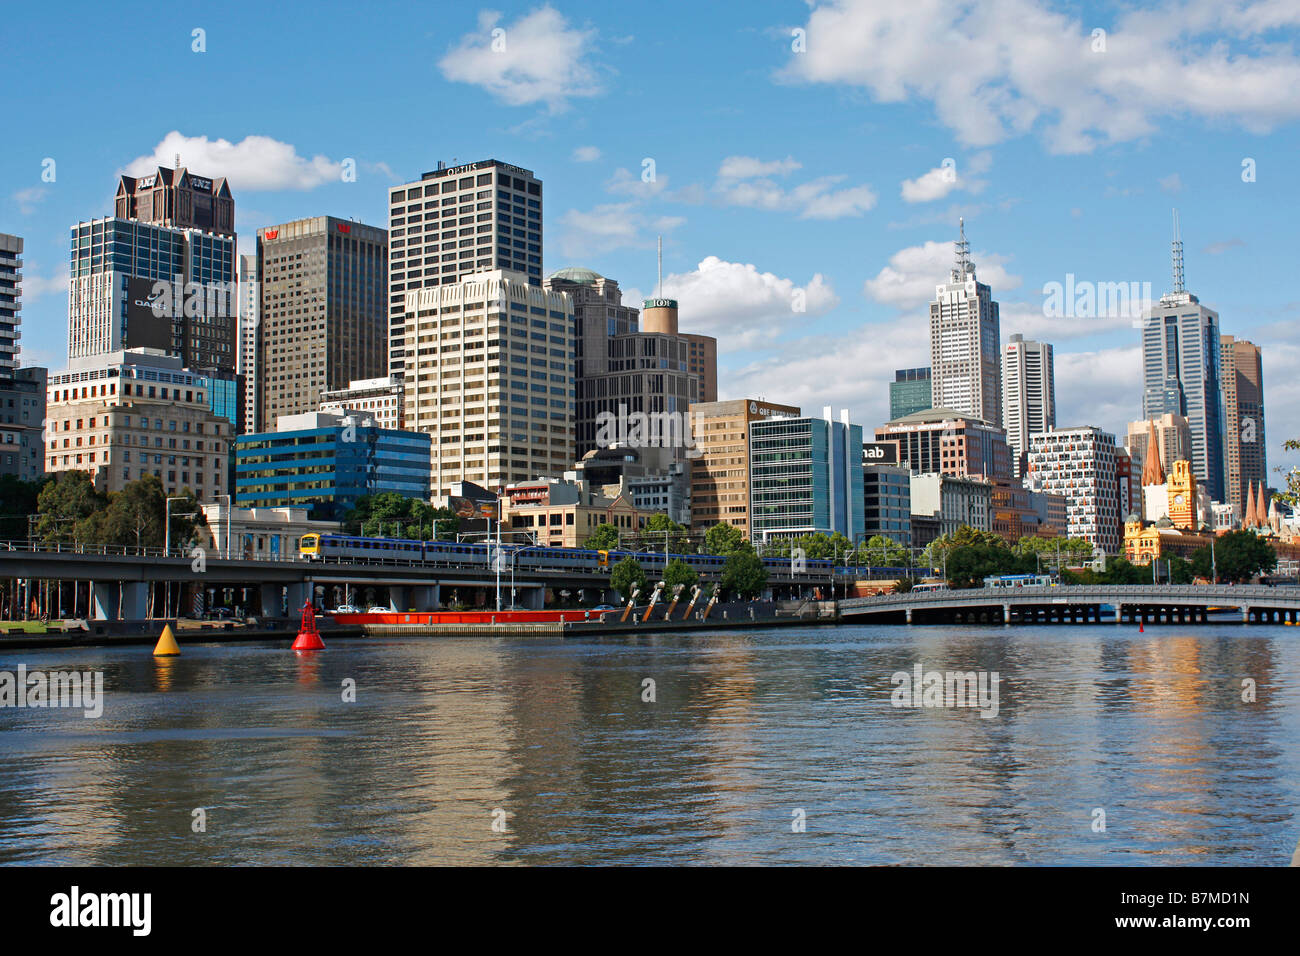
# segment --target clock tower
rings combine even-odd
[[[1168,516],[1175,526],[1182,529],[1196,530],[1197,525],[1197,494],[1196,479],[1191,469],[1191,463],[1187,460],[1178,460],[1173,463],[1173,467],[1168,479]]]

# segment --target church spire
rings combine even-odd
[[[1149,422],[1149,431],[1146,452],[1141,481],[1142,486],[1161,485],[1166,484],[1166,478],[1162,465],[1156,426],[1153,418]]]

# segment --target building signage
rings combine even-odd
[[[441,176],[453,176],[468,172],[496,167],[503,170],[530,176],[529,172],[519,167],[493,161],[481,161],[439,171],[437,174]]]
[[[345,223],[338,223],[337,226],[338,231],[345,234],[350,233],[350,225]]]
[[[899,442],[885,441],[883,442],[864,442],[863,460],[865,464],[880,464],[895,465],[899,463]]]
[[[265,229],[263,232],[264,239],[269,240],[275,240],[278,236],[278,229]]]
[[[678,305],[675,300],[663,298],[656,298],[652,299],[646,299],[643,304],[644,308],[674,308]]]
[[[137,181],[137,189],[144,189],[153,187],[156,183],[157,178],[156,174],[141,179]]]
[[[189,181],[192,188],[198,190],[211,191],[213,185],[212,180],[190,176]]]

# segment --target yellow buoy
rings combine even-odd
[[[175,656],[180,654],[180,650],[170,625],[165,625],[164,629],[153,651],[153,656]]]

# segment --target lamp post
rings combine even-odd
[[[518,557],[522,554],[530,550],[541,549],[542,546],[536,545],[531,545],[511,551],[511,556],[510,569],[511,573],[510,582],[510,590],[512,606],[515,606],[516,600],[515,577],[515,569]]]
[[[230,546],[232,498],[230,494],[218,495],[213,496],[217,499],[225,498],[226,502],[225,518],[226,530],[222,557],[229,559],[230,555],[229,550]]]

